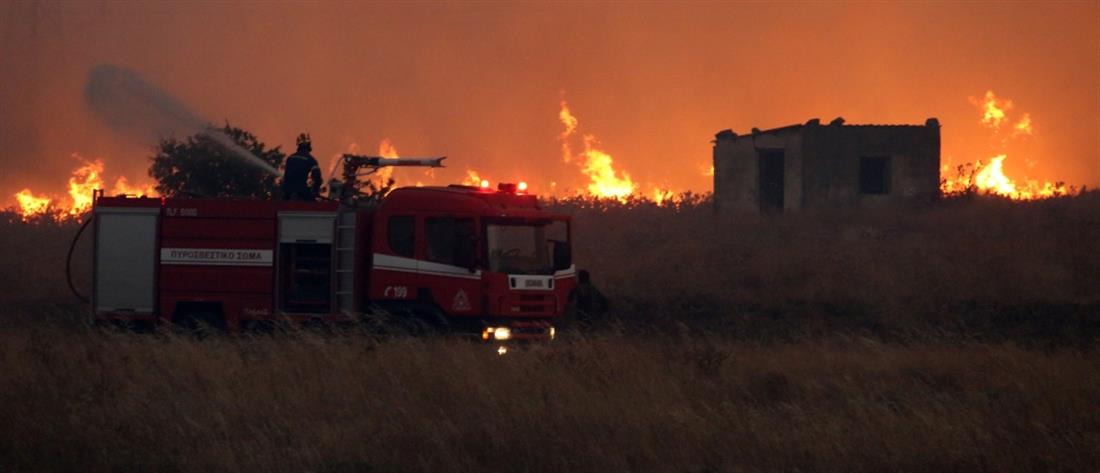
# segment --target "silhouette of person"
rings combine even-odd
[[[570,301],[574,311],[574,319],[582,326],[589,325],[599,317],[605,314],[609,307],[609,300],[592,284],[589,272],[581,269],[578,273],[578,285],[573,291],[570,296]]]
[[[281,185],[283,200],[314,200],[319,195],[322,178],[320,169],[317,161],[311,154],[312,149],[311,140],[308,134],[302,133],[297,137],[297,151],[287,159]],[[307,186],[307,177],[311,182]]]

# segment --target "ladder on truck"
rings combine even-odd
[[[339,312],[345,315],[355,315],[355,298],[356,230],[357,212],[353,209],[346,209],[339,212],[337,220],[337,235],[335,249],[335,287],[336,307]]]
[[[344,154],[341,159],[343,169],[342,180],[333,180],[329,182],[330,198],[337,200],[346,206],[339,211],[337,219],[337,232],[335,242],[335,306],[340,313],[351,316],[356,314],[356,298],[355,289],[357,213],[356,197],[361,195],[358,190],[359,181],[385,167],[424,167],[437,168],[444,167],[442,162],[447,157],[421,158],[393,158]]]

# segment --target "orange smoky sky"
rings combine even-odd
[[[320,161],[353,149],[372,154],[386,138],[405,156],[447,155],[449,168],[436,173],[437,183],[463,181],[469,169],[494,180],[525,179],[540,193],[553,181],[563,188],[581,188],[587,182],[575,163],[562,162],[559,104],[564,97],[579,122],[578,132],[594,135],[605,152],[638,183],[702,192],[711,191],[710,164],[713,133],[728,128],[742,132],[841,116],[849,123],[922,123],[931,116],[941,120],[943,161],[958,164],[1000,154],[974,102],[990,90],[1014,103],[1015,120],[1027,112],[1036,132],[1007,153],[1006,170],[1016,177],[1100,186],[1100,3],[900,2],[762,3],[421,3],[409,4],[48,1],[0,4],[0,179],[3,206],[20,187],[62,192],[70,171],[79,165],[73,154],[104,161],[108,179],[125,174],[132,181],[144,180],[153,140],[119,134],[97,119],[82,96],[91,69],[103,63],[126,67],[175,96],[202,117],[219,124],[226,120],[287,151],[300,131],[310,132]]]

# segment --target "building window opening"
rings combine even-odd
[[[890,194],[890,162],[888,157],[860,157],[859,188],[860,194],[879,195]]]

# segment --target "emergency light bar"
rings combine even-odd
[[[521,194],[525,193],[528,187],[526,182],[521,182],[517,183],[498,183],[498,191],[500,192],[514,194]]]

